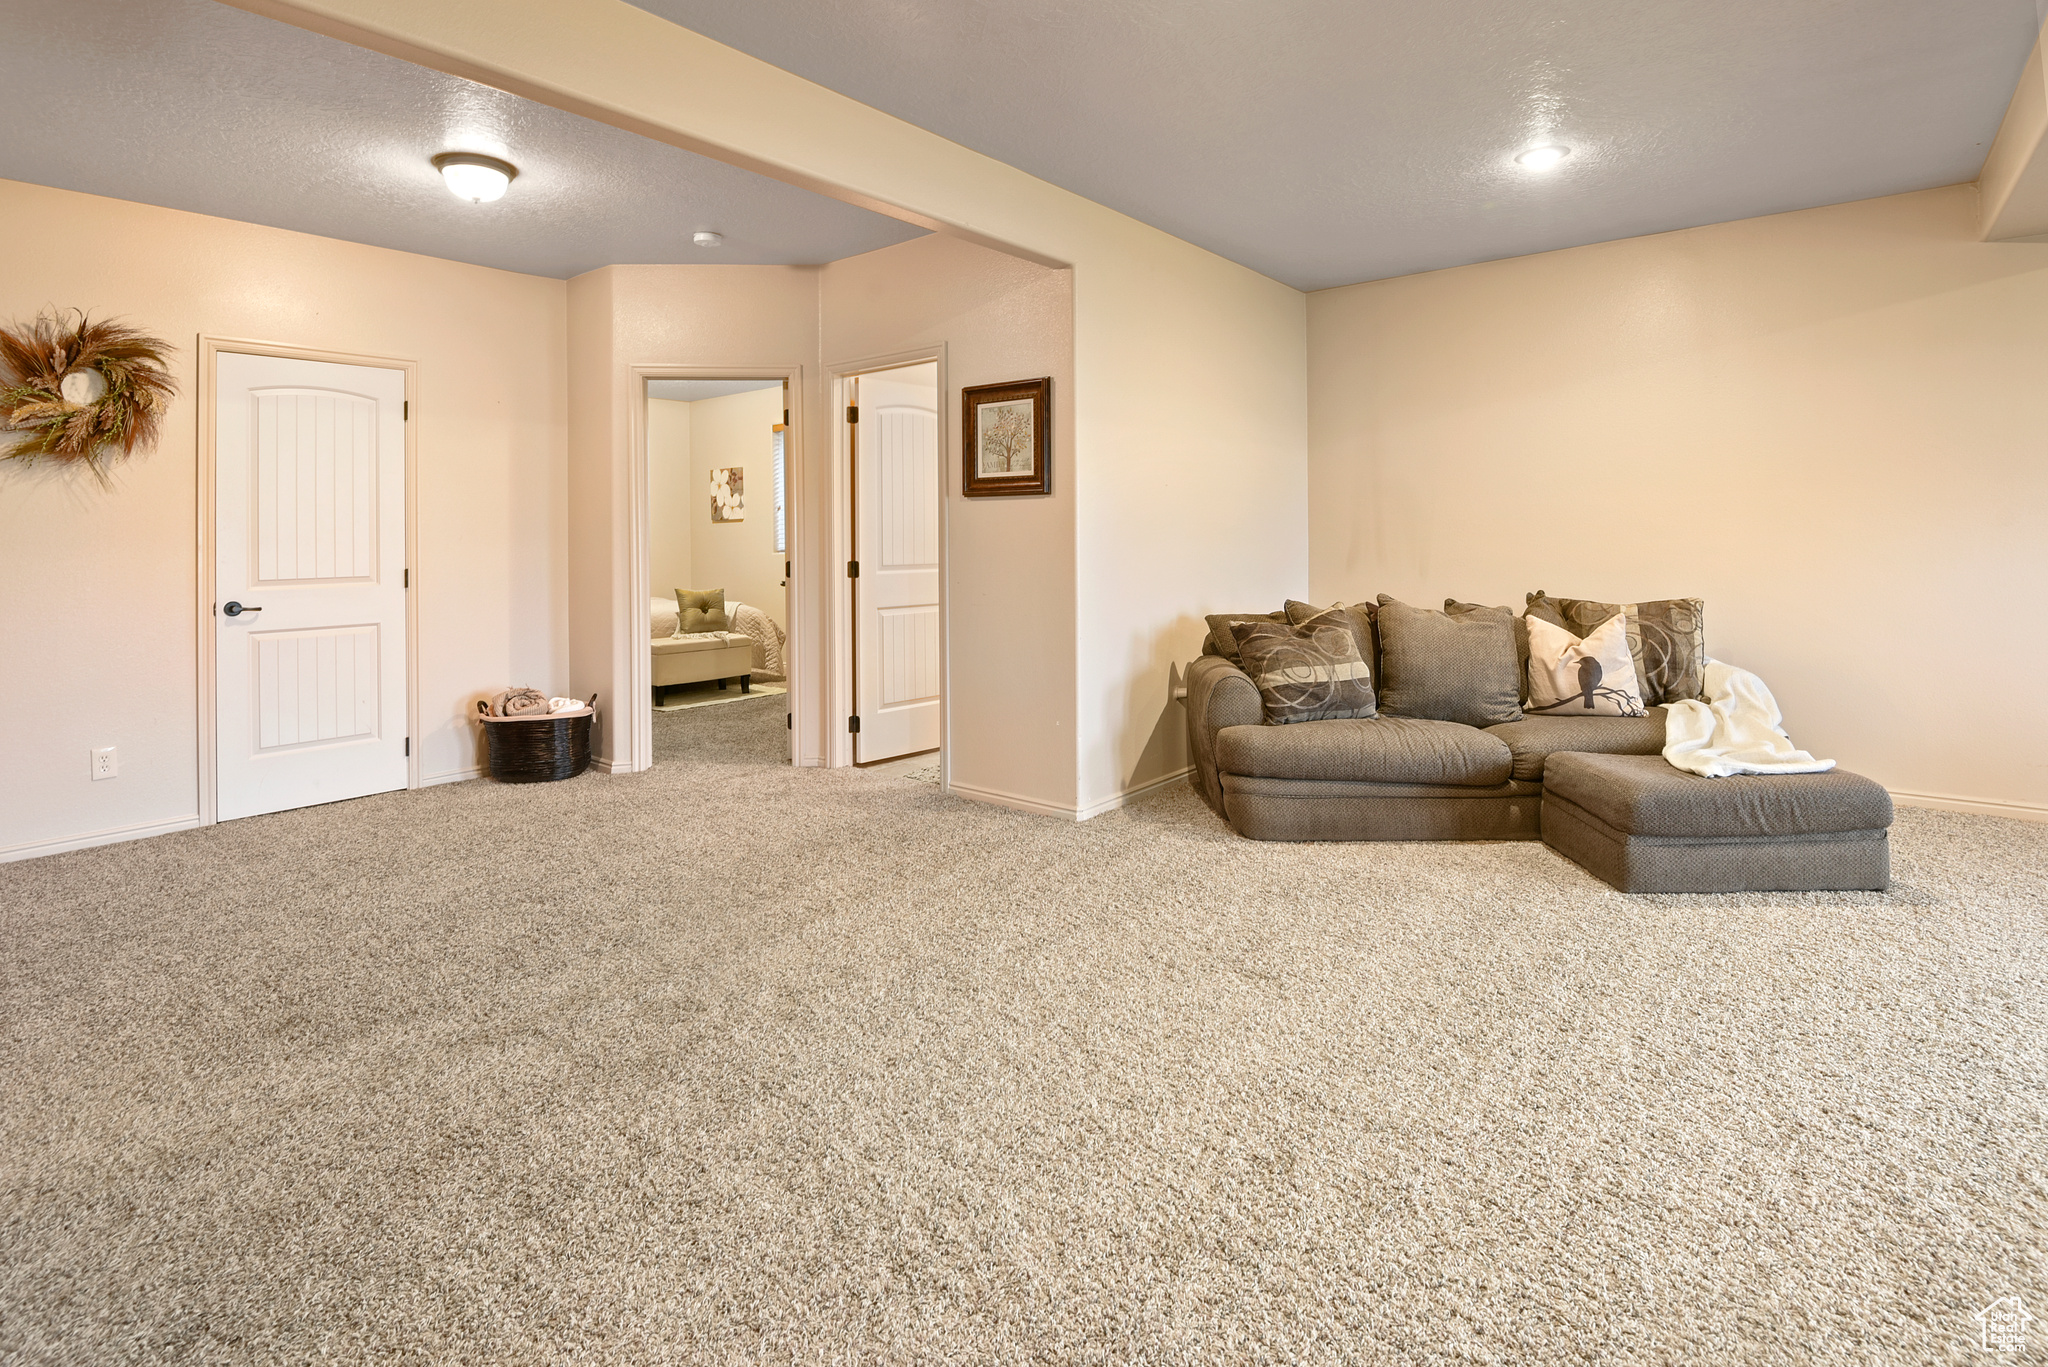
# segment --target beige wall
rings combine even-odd
[[[1904,793],[2048,807],[2048,728],[2033,708],[2034,681],[2048,676],[2048,381],[2048,246],[1976,242],[1975,190],[1964,186],[1695,229],[1321,292],[1310,297],[1312,587],[1318,601],[1386,593],[1430,605],[1449,595],[1519,606],[1529,589],[1618,601],[1689,595],[1706,598],[1709,651],[1760,674],[1780,697],[1794,741]]]
[[[950,782],[963,793],[1058,811],[1072,811],[1076,781],[1075,508],[1071,276],[1060,271],[936,234],[830,264],[822,270],[821,308],[825,370],[943,345],[946,364],[940,404],[947,538],[948,765]],[[1054,406],[1052,493],[1045,497],[966,499],[961,494],[960,390],[966,386],[1051,375]]]
[[[688,499],[692,544],[690,579],[676,586],[708,590],[723,588],[728,602],[744,602],[761,609],[787,628],[782,569],[785,557],[775,549],[772,434],[782,417],[783,397],[778,387],[689,402],[692,459]],[[743,521],[718,523],[711,519],[710,471],[730,467],[743,468]]]
[[[463,775],[477,766],[470,699],[513,682],[555,690],[566,686],[564,578],[564,283],[58,190],[0,181],[0,318],[24,323],[52,303],[122,318],[174,343],[181,391],[155,451],[122,464],[104,489],[82,471],[0,462],[0,692],[15,708],[0,804],[0,852],[38,850],[108,832],[145,832],[195,818],[197,810],[196,338],[203,334],[418,360],[420,379],[413,410],[419,448],[419,679],[423,713],[412,729],[427,781]],[[118,745],[122,772],[113,781],[88,780],[88,749]]]
[[[586,273],[568,282],[570,369],[569,570],[571,675],[580,696],[599,693],[602,711],[593,729],[594,754],[606,765],[624,768],[651,763],[648,700],[618,698],[632,655],[648,647],[634,632],[632,584],[648,582],[634,560],[647,554],[631,524],[630,478],[641,381],[634,367],[698,368],[729,373],[764,367],[798,369],[801,383],[808,383],[817,355],[818,270],[806,266],[613,266]],[[800,762],[817,763],[822,751],[825,699],[814,681],[807,683],[795,724]],[[796,649],[789,663],[808,680],[818,663]],[[791,527],[801,556],[806,533]]]
[[[652,597],[666,597],[675,589],[693,587],[697,582],[692,563],[692,497],[696,491],[691,451],[692,403],[650,398],[647,414],[649,505],[649,580]]]
[[[1087,814],[1180,765],[1177,712],[1167,701],[1169,665],[1199,649],[1199,612],[1220,602],[1267,601],[1306,583],[1304,295],[1039,179],[615,0],[233,0],[237,4],[610,123],[1040,262],[1073,268],[1072,442],[1055,456],[1055,477],[1074,499],[1071,566],[1059,562],[1064,538],[1009,568],[1016,577],[1060,586],[1072,574],[1080,616],[1074,666],[1060,691],[1072,695],[1074,776],[1052,809]]]

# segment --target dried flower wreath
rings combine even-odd
[[[95,322],[83,313],[41,313],[29,327],[0,328],[0,432],[26,436],[0,451],[0,459],[81,461],[102,477],[116,442],[123,456],[153,444],[177,384],[163,365],[170,344],[114,321]]]

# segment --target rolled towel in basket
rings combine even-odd
[[[548,710],[550,714],[582,710],[587,706],[583,700],[575,698],[568,698],[557,697],[548,699]]]
[[[530,688],[513,688],[497,696],[491,704],[492,715],[506,717],[546,715],[551,709],[547,696]]]

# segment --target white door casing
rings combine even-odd
[[[215,804],[221,821],[407,787],[405,376],[404,370],[221,351],[215,368]]]
[[[854,439],[856,559],[861,567],[854,588],[855,711],[861,726],[854,738],[856,763],[867,763],[937,748],[941,741],[939,555],[940,471],[937,364],[926,363],[862,376],[856,381],[859,416]]]

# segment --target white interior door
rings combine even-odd
[[[405,493],[405,373],[401,370],[222,352],[216,365],[216,815],[225,820],[404,788],[407,784]]]
[[[856,553],[860,573],[854,581],[856,762],[866,763],[937,748],[941,744],[939,562],[940,463],[937,364],[924,364],[858,377],[854,444]]]

